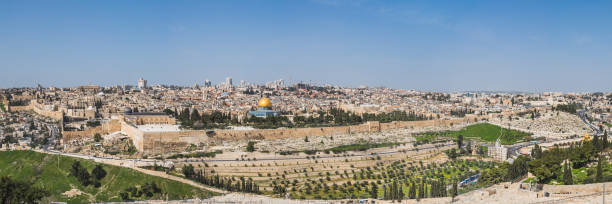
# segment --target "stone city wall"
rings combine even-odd
[[[227,140],[259,139],[276,139],[291,138],[311,136],[324,136],[344,134],[360,133],[379,130],[378,122],[373,123],[366,123],[359,125],[346,126],[328,127],[306,128],[278,129],[266,129],[244,130],[215,130],[215,135],[212,137],[216,139]]]
[[[27,105],[29,106],[11,106],[7,104],[5,104],[5,105],[7,109],[7,111],[11,112],[15,112],[26,111],[32,110],[31,106]]]
[[[44,105],[40,104],[35,100],[32,100],[29,106],[31,106],[33,111],[40,115],[42,115],[59,121],[63,120],[64,113],[60,111],[52,111],[46,110],[44,109]]]
[[[133,125],[122,121],[121,124],[121,132],[126,135],[127,135],[131,138],[134,145],[138,151],[142,152],[146,152],[143,141],[144,141],[144,132]]]
[[[75,140],[83,140],[87,138],[93,138],[96,133],[103,135],[122,130],[122,126],[119,120],[109,120],[111,121],[101,123],[101,125],[96,127],[80,131],[63,131],[62,136],[61,143],[64,144],[68,143]]]
[[[64,115],[63,112],[59,111],[51,111],[45,110],[42,104],[40,104],[35,100],[31,100],[29,105],[25,106],[12,106],[6,105],[8,111],[13,112],[25,111],[29,111],[31,110],[40,115],[54,119],[60,121],[62,120]]]
[[[179,152],[183,152],[188,147],[192,144],[197,145],[208,142],[208,136],[206,135],[206,131],[180,131],[176,132],[142,132],[142,145],[140,151],[147,153],[154,153]]]

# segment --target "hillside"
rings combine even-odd
[[[465,139],[466,138],[474,138],[489,142],[495,142],[500,135],[500,131],[501,127],[499,126],[487,123],[479,123],[464,127],[459,130],[455,131],[429,132],[421,134],[417,136],[417,140],[429,139],[430,140],[438,136],[457,138],[459,135],[463,135]],[[502,132],[501,143],[507,145],[513,144],[521,141],[525,141],[530,139],[531,134],[525,132],[503,128]]]
[[[193,198],[195,197],[206,198],[216,194],[189,185],[174,181],[145,174],[126,168],[108,165],[102,165],[103,169],[107,172],[106,176],[100,180],[100,187],[97,188],[92,185],[84,186],[78,181],[76,177],[70,175],[70,171],[71,167],[75,161],[80,161],[81,165],[91,172],[98,163],[92,161],[63,156],[46,154],[29,151],[10,151],[8,152],[0,152],[0,176],[9,176],[15,180],[29,182],[33,183],[34,186],[42,188],[49,192],[50,196],[45,198],[43,201],[62,201],[72,203],[82,203],[98,201],[121,201],[120,193],[131,187],[141,188],[144,184],[154,182],[161,191],[147,198],[143,195],[139,197],[132,197],[133,200],[154,199],[171,199]],[[81,195],[74,195],[71,197],[62,194],[69,191],[74,192],[82,192]]]

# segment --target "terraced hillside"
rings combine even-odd
[[[250,181],[256,183],[262,194],[280,197],[288,196],[294,199],[338,199],[384,197],[391,195],[385,191],[394,188],[396,192],[401,191],[408,197],[412,186],[416,187],[422,184],[424,189],[415,191],[421,191],[429,197],[443,195],[440,191],[432,192],[432,185],[440,186],[444,183],[449,184],[453,180],[463,179],[496,165],[494,163],[481,161],[452,161],[448,159],[443,151],[453,147],[446,144],[431,144],[415,147],[410,144],[404,144],[398,146],[377,148],[362,152],[347,151],[339,154],[318,152],[313,155],[308,155],[304,153],[288,156],[278,156],[278,160],[259,160],[253,159],[248,155],[244,155],[245,160],[233,161],[194,161],[182,163],[182,167],[193,166],[197,172],[201,170],[205,176],[220,177],[222,183],[235,183],[243,181]],[[181,174],[180,169],[173,173]]]

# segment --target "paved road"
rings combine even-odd
[[[578,111],[578,114],[583,122],[592,129],[596,132],[596,135],[601,135],[602,133],[599,129],[591,124],[590,123],[586,118],[585,112],[587,111],[585,110],[582,110]]]

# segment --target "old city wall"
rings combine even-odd
[[[208,136],[206,135],[206,131],[178,131],[176,132],[142,132],[142,141],[139,141],[141,144],[140,150],[138,145],[136,146],[138,150],[147,153],[181,152],[186,150],[186,148],[192,144],[196,145],[208,142]]]
[[[448,126],[457,125],[470,121],[465,119],[458,119],[454,120],[438,120],[416,121],[397,121],[386,123],[370,122],[358,125],[331,127],[309,128],[279,129],[268,129],[246,130],[216,130],[214,137],[215,139],[228,140],[259,139],[272,139],[295,138],[310,136],[327,136],[343,134],[363,133],[372,132],[385,131],[397,129],[422,127],[433,126]]]
[[[32,110],[31,106],[27,105],[29,106],[11,106],[7,104],[5,104],[5,105],[7,109],[7,111],[12,112],[27,111]]]
[[[61,121],[63,119],[64,113],[60,111],[52,111],[44,110],[43,105],[39,104],[34,100],[32,100],[32,102],[30,104],[31,107],[34,112],[40,115],[51,118],[55,120]]]
[[[216,130],[214,137],[215,139],[228,140],[257,139],[275,139],[290,138],[312,136],[323,136],[343,134],[361,133],[370,131],[370,126],[366,124],[349,126],[328,127],[312,128],[305,128],[283,129],[267,129],[245,130]]]
[[[107,122],[104,122],[99,126],[80,131],[65,131],[62,133],[62,137],[61,142],[63,143],[67,143],[76,140],[94,139],[93,138],[93,136],[97,133],[102,135],[107,134],[114,132],[120,131],[122,130],[122,126],[119,120],[111,120]]]
[[[29,105],[25,106],[12,106],[6,105],[8,111],[12,112],[27,111],[33,111],[38,114],[47,117],[51,118],[58,121],[62,120],[64,115],[63,112],[59,111],[49,111],[44,109],[43,105],[39,104],[36,100],[31,100]]]
[[[395,129],[414,128],[419,127],[438,126],[442,127],[449,126],[458,125],[469,121],[462,119],[457,119],[453,120],[436,120],[414,121],[395,121],[387,123],[381,123],[380,126],[381,131],[393,130]]]
[[[144,142],[143,144],[144,138],[144,132],[133,125],[125,122],[121,122],[121,132],[126,135],[130,136],[134,145],[138,151],[144,152],[145,151]]]

